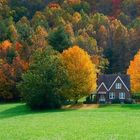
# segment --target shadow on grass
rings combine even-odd
[[[69,107],[64,109],[50,110],[34,111],[29,108],[29,107],[24,104],[19,104],[12,106],[12,105],[7,109],[4,110],[0,112],[0,119],[3,119],[8,118],[21,116],[28,115],[32,114],[32,115],[36,114],[45,113],[46,115],[52,113],[71,111],[78,109],[76,108],[77,109],[69,108]],[[119,110],[123,109],[123,111],[126,110],[126,111],[129,110],[140,110],[140,104],[119,104],[103,105],[104,104],[100,105],[96,108],[105,108],[109,111],[110,110],[114,110],[118,109]],[[94,106],[92,106],[91,105],[90,109],[92,109],[92,107],[94,108]]]
[[[14,117],[20,116],[33,114],[44,113],[54,113],[59,112],[72,111],[72,109],[70,110],[61,109],[53,110],[44,110],[38,111],[40,110],[34,111],[29,108],[29,107],[24,104],[22,105],[18,105],[10,108],[6,110],[0,112],[0,119],[2,119]]]

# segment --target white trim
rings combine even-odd
[[[129,91],[129,90],[123,81],[120,76],[118,76],[113,83],[109,89],[110,90],[118,79],[120,79],[123,84],[128,91]]]
[[[106,92],[98,92],[98,94],[106,94]]]
[[[125,92],[120,92],[119,95],[119,99],[125,99]]]
[[[109,92],[109,99],[115,99],[115,92]]]
[[[104,83],[103,81],[98,88],[97,91],[99,90],[102,85],[104,86],[107,91],[108,91],[108,90],[105,84]]]
[[[122,83],[118,82],[116,82],[115,85],[115,89],[122,89]]]

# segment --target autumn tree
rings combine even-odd
[[[89,95],[93,92],[95,91],[96,85],[96,70],[95,66],[91,61],[90,57],[84,50],[79,48],[78,46],[73,46],[75,47],[70,48],[62,53],[62,56],[64,64],[65,65],[68,72],[68,78],[70,82],[70,84],[64,93],[64,95],[66,98],[74,100],[76,102],[81,98],[85,96]]]
[[[133,19],[137,16],[137,5],[136,0],[123,0],[122,5],[122,11],[128,15]]]
[[[9,18],[12,14],[11,8],[10,8],[8,4],[8,0],[0,0],[0,16],[4,17],[5,18]]]
[[[81,46],[79,47],[83,49],[87,52],[89,52],[87,53],[91,55],[98,54],[100,50],[99,49],[97,45],[97,41],[93,38],[88,36],[89,35],[83,36],[85,35],[79,35],[79,36],[75,38],[75,42],[74,43],[79,46]]]
[[[19,19],[21,20],[16,23],[17,31],[18,32],[20,41],[29,42],[30,39],[33,33],[33,30],[31,26],[30,27],[30,22],[29,21],[26,17],[22,17],[22,19]]]
[[[0,92],[1,90],[0,96],[0,100],[5,101],[12,101],[19,100],[21,96],[20,97],[20,93],[17,90],[16,86],[19,81],[21,81],[21,77],[22,73],[26,71],[28,68],[28,62],[25,61],[20,58],[19,48],[18,50],[10,41],[6,40],[0,44],[0,77],[1,75],[0,82]]]
[[[108,26],[106,30],[107,32],[107,39],[106,41],[107,45],[105,49],[104,50],[104,54],[107,58],[109,61],[109,69],[105,72],[110,73],[126,73],[126,70],[128,66],[129,62],[128,58],[129,54],[129,48],[128,41],[129,37],[128,30],[119,20],[115,19],[116,20],[112,20],[110,24]]]
[[[13,100],[13,94],[11,94],[11,93],[13,89],[12,85],[12,81],[8,80],[10,79],[6,77],[2,70],[0,70],[0,101],[9,101]]]
[[[81,16],[80,13],[76,12],[73,14],[72,20],[73,18],[73,23],[75,23],[75,24],[79,22],[81,20]]]
[[[48,28],[48,24],[47,19],[42,12],[37,11],[33,17],[31,21],[31,23],[33,27],[42,26],[46,28]]]
[[[45,17],[47,21],[46,23],[48,23],[48,27],[53,28],[60,27],[58,26],[63,26],[65,24],[65,20],[63,19],[62,14],[65,14],[63,13],[64,11],[62,9],[58,8],[53,9],[48,7],[44,9],[44,13],[43,11]]]
[[[47,46],[47,38],[48,34],[45,28],[40,26],[38,26],[35,31],[35,32],[32,37],[31,39],[32,45],[32,51],[36,50],[38,48],[43,48]]]
[[[127,74],[129,74],[131,78],[131,88],[133,93],[140,93],[140,51],[137,51],[139,52],[135,55],[134,59],[130,62],[130,65],[127,71]]]
[[[9,30],[8,34],[9,38],[12,42],[16,42],[18,39],[19,35],[18,35],[16,27],[12,24],[10,25],[9,26]]]

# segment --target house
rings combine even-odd
[[[97,100],[98,102],[111,103],[114,101],[125,102],[123,101],[127,100],[131,99],[130,86],[130,76],[128,75],[123,75],[119,74],[121,75],[115,74],[104,74],[106,75],[102,75],[98,76],[97,83]]]

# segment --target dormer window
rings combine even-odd
[[[122,88],[122,84],[120,83],[116,83],[115,85],[116,89],[121,89]]]

